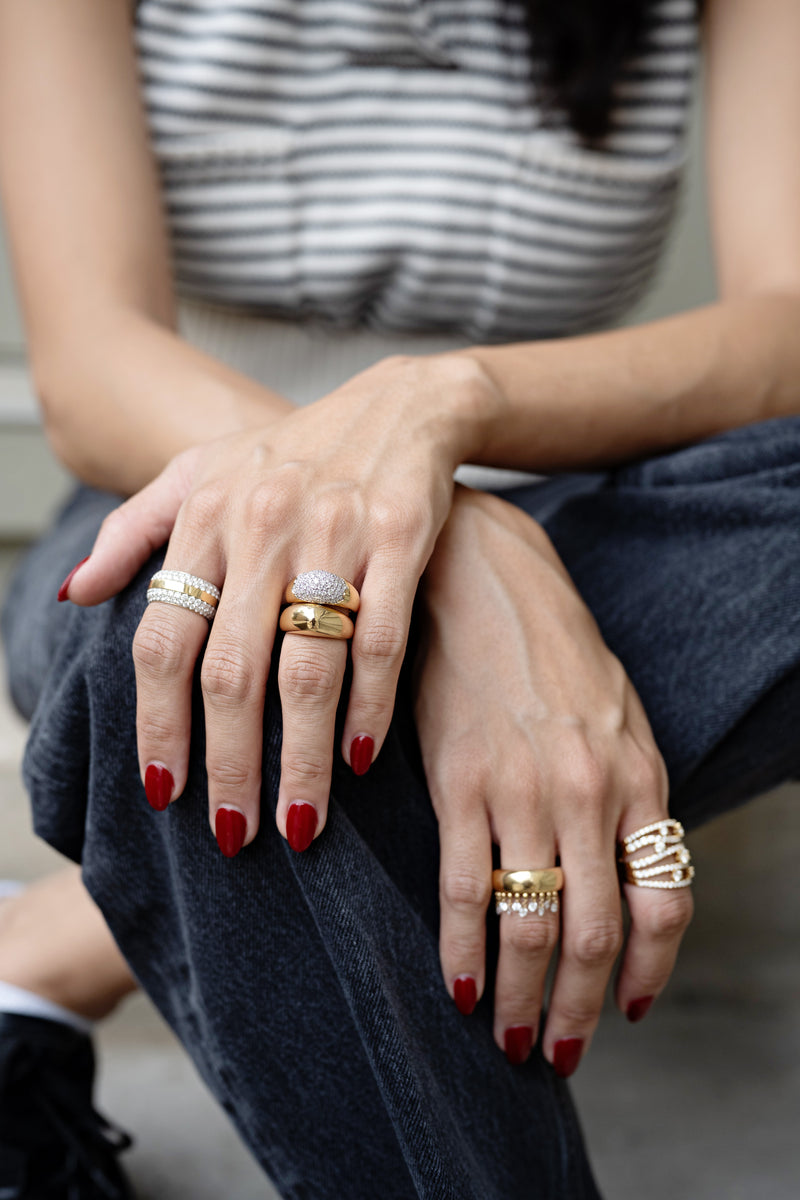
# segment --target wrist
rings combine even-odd
[[[435,373],[443,425],[443,437],[454,468],[462,463],[482,460],[484,449],[491,439],[492,431],[501,422],[508,408],[507,399],[489,372],[467,348],[425,356],[421,360]]]

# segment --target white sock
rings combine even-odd
[[[42,1018],[66,1024],[87,1035],[91,1034],[94,1022],[35,993],[0,980],[0,1013],[12,1013],[20,1015]]]

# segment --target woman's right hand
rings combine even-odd
[[[152,805],[163,808],[183,792],[188,771],[192,678],[196,661],[208,635],[201,675],[205,712],[210,819],[224,853],[234,853],[256,835],[259,819],[264,695],[284,589],[297,574],[314,569],[331,570],[353,582],[362,597],[353,640],[353,677],[341,753],[356,770],[366,770],[388,729],[418,581],[451,505],[454,467],[461,459],[472,412],[484,411],[486,382],[472,365],[445,363],[434,357],[383,359],[308,408],[295,410],[266,427],[224,437],[181,453],[155,480],[106,518],[90,558],[68,584],[69,600],[94,605],[120,590],[168,537],[165,565],[211,581],[223,590],[210,634],[203,616],[158,602],[146,608],[134,641],[140,769]],[[277,824],[296,849],[304,849],[324,825],[330,788],[335,718],[346,663],[346,642],[291,635],[284,639],[278,671],[284,728]]]

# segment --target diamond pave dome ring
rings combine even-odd
[[[563,871],[558,867],[540,869],[494,870],[492,876],[495,900],[495,910],[498,915],[515,915],[519,917],[530,915],[542,916],[549,912],[558,913],[559,909],[558,893],[563,887]]]
[[[179,570],[162,569],[154,574],[150,581],[146,595],[147,604],[155,602],[166,603],[189,609],[212,621],[221,595],[220,591],[213,583],[191,574]]]
[[[311,570],[295,577],[286,588],[285,601],[289,603],[310,603],[345,609],[354,612],[358,610],[360,603],[359,593],[353,584],[337,574],[324,570]]]

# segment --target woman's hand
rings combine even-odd
[[[542,529],[523,512],[498,497],[459,488],[421,585],[424,604],[423,635],[415,670],[415,713],[426,774],[441,831],[441,959],[446,986],[463,1012],[469,1012],[485,985],[485,918],[492,891],[492,842],[500,846],[500,864],[504,869],[546,868],[560,860],[563,871],[561,950],[543,1038],[544,1053],[562,1075],[571,1074],[596,1027],[610,970],[624,941],[615,842],[667,813],[667,776],[642,706],[619,660],[606,648],[596,624]],[[549,961],[559,936],[558,915],[518,917],[509,913],[500,917],[500,950],[495,989],[494,1034],[512,1062],[523,1062],[537,1038]],[[625,885],[632,923],[616,991],[617,1005],[633,1019],[645,1014],[646,1002],[665,987],[693,907],[688,890],[651,890]]]
[[[285,587],[300,572],[324,568],[346,577],[362,595],[352,646],[353,678],[341,753],[360,772],[367,768],[388,730],[417,585],[452,501],[454,468],[461,459],[487,401],[481,369],[432,357],[419,359],[395,357],[374,364],[307,409],[297,409],[264,428],[225,437],[182,453],[151,483],[107,518],[89,560],[68,584],[69,598],[80,604],[95,604],[120,590],[160,544],[170,538],[164,566],[197,575],[222,587],[222,595],[210,633],[204,617],[162,603],[147,606],[135,639],[140,767],[151,803],[161,808],[182,793],[188,772],[192,674],[208,634],[201,675],[205,710],[210,818],[224,852],[235,853],[258,829],[264,694]],[[304,849],[324,825],[330,787],[335,715],[346,663],[346,642],[291,635],[283,640],[279,676],[284,723],[278,825],[296,849]]]

